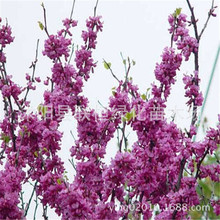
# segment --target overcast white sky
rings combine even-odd
[[[97,15],[102,15],[104,23],[104,27],[103,32],[98,35],[98,44],[94,56],[98,63],[95,73],[85,86],[84,92],[88,97],[93,108],[101,109],[97,102],[99,100],[103,105],[107,105],[109,96],[111,95],[111,88],[118,85],[117,83],[106,69],[104,69],[102,61],[104,59],[112,63],[112,68],[119,79],[124,77],[124,69],[120,55],[121,51],[125,58],[128,56],[136,61],[136,65],[132,68],[131,73],[135,83],[139,85],[143,94],[154,80],[154,71],[155,63],[160,61],[160,56],[164,47],[170,44],[170,36],[167,31],[168,27],[167,17],[177,8],[182,7],[182,12],[190,15],[186,2],[182,0],[166,1],[168,0],[152,1],[145,0],[139,1],[112,1],[100,0],[97,11]],[[15,81],[24,86],[25,73],[30,72],[29,66],[34,59],[37,39],[40,38],[40,43],[39,52],[43,49],[44,41],[46,38],[46,34],[40,30],[37,21],[43,21],[43,13],[40,3],[43,1],[12,1],[0,0],[0,15],[3,19],[7,18],[16,40],[7,49],[7,65],[8,73],[12,74]],[[207,85],[219,43],[219,17],[211,19],[207,29],[202,38],[200,48],[200,66],[201,88],[204,94]],[[168,101],[167,116],[172,115],[172,110],[176,111],[176,121],[179,127],[188,128],[190,118],[186,119],[188,115],[187,110],[184,104],[186,101],[183,88],[182,77],[184,73],[192,73],[193,69],[193,60],[188,63],[183,65],[178,75],[178,81],[173,88],[171,96]],[[44,1],[47,12],[48,27],[50,33],[54,33],[61,28],[62,20],[70,15],[72,1],[54,1]],[[92,15],[96,0],[83,1],[81,0],[76,1],[73,18],[79,21],[77,28],[75,28],[73,37],[76,45],[82,42],[80,38],[82,28],[85,28],[85,19]],[[215,126],[217,121],[217,115],[219,112],[219,64],[218,64],[213,81],[210,92],[204,115],[208,117],[209,126]],[[206,19],[211,4],[211,0],[191,0],[191,4],[195,6],[195,13],[199,21],[199,30],[201,30]],[[63,124],[61,128],[65,133],[61,155],[64,160],[69,158],[69,148],[73,145],[73,140],[69,133],[69,130],[75,130],[75,125],[71,120],[66,120]],[[48,58],[42,56],[40,52],[35,76],[40,76],[44,80],[50,72],[51,64]],[[41,103],[43,91],[45,87],[41,86],[35,93],[31,92],[29,97],[34,107]],[[109,156],[107,160],[117,151],[116,142],[114,139],[108,149]],[[70,176],[72,171],[71,167],[66,163],[67,169]],[[51,213],[49,220],[57,216]],[[216,1],[216,5],[220,6],[219,1]],[[32,218],[31,212],[28,218]],[[2,118],[2,108],[0,111]],[[42,218],[39,213],[38,218]]]

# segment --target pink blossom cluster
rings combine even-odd
[[[194,103],[197,106],[202,106],[203,100],[202,92],[199,91],[199,82],[200,80],[198,76],[198,71],[195,71],[194,73],[194,77],[193,75],[187,76],[189,75],[185,75],[183,78],[183,81],[185,85],[185,87],[184,87],[186,91],[185,92],[185,97],[189,98],[188,102],[187,100],[187,105],[190,106]]]
[[[89,72],[93,70],[96,65],[93,60],[92,56],[92,52],[91,49],[95,49],[97,41],[96,42],[97,34],[100,31],[102,31],[103,25],[101,21],[101,17],[99,16],[95,17],[91,17],[86,21],[87,31],[83,31],[82,33],[82,37],[84,41],[84,45],[80,49],[76,51],[76,55],[75,59],[76,65],[78,69],[78,75],[83,76],[84,79],[87,80],[89,79]]]
[[[179,70],[180,67],[182,62],[182,55],[180,54],[175,54],[175,50],[172,48],[165,48],[163,53],[161,57],[162,57],[162,60],[160,64],[157,63],[154,73],[156,78],[161,84],[160,88],[154,88],[153,92],[156,97],[160,97],[163,92],[165,99],[169,96],[171,88],[171,85],[175,83],[175,81],[176,71]]]
[[[64,56],[66,60],[69,55],[70,48],[69,50],[68,46],[69,47],[71,43],[71,41],[70,39],[66,39],[62,36],[50,35],[48,40],[45,41],[45,50],[43,51],[43,55],[47,55],[50,59],[55,60],[60,58],[63,56]]]
[[[6,170],[1,170],[0,173],[0,219],[21,219],[23,216],[23,211],[18,208],[18,204],[20,203],[19,198],[19,194],[21,190],[21,182],[24,180],[25,176],[25,172],[23,171],[19,168],[14,167],[13,164],[7,163],[6,162],[5,169]]]
[[[1,25],[2,20],[0,17],[0,43],[2,48],[6,47],[6,45],[12,43],[14,39],[14,37],[12,37],[12,33],[11,28],[8,24],[4,25]]]
[[[77,26],[77,21],[76,21],[72,19],[66,18],[67,19],[63,20],[63,24],[65,28],[66,29],[62,29],[58,32],[58,36],[59,34],[60,36],[64,33],[70,35],[68,36],[72,36],[72,34],[70,30],[71,27],[73,27]]]
[[[0,42],[1,47],[0,52],[0,61],[1,63],[5,63],[6,61],[6,57],[4,51],[3,53],[3,48],[7,47],[5,46],[13,42],[14,40],[14,36],[13,38],[11,28],[8,24],[4,25],[1,24],[2,22],[2,18],[0,18]]]
[[[170,26],[169,31],[172,35],[173,33],[173,41],[176,42],[177,48],[182,51],[181,52],[185,58],[186,62],[188,60],[191,53],[193,53],[197,52],[198,48],[198,44],[197,40],[189,35],[189,31],[186,27],[187,22],[186,18],[188,17],[186,15],[181,13],[180,15],[176,16],[172,14],[169,16],[168,20],[171,27]]]

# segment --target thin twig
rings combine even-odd
[[[38,205],[38,198],[36,193],[36,199],[35,201],[34,199],[35,203],[34,215],[33,219],[36,220],[36,217]]]
[[[73,159],[70,160],[70,159],[67,160],[70,162],[76,172],[76,167],[73,161]]]
[[[98,100],[98,104],[106,110],[108,109]]]
[[[70,21],[72,19],[75,5],[75,0],[73,0],[73,2],[70,16]]]
[[[177,183],[176,186],[175,192],[176,190],[176,192],[179,191],[181,185],[181,181],[183,174],[184,169],[186,161],[186,160],[184,157],[181,161],[180,170]],[[177,211],[176,208],[172,215],[172,220],[176,220],[175,219],[177,213]]]
[[[34,78],[35,74],[36,66],[38,60],[38,56],[39,42],[39,38],[37,41],[36,51],[35,55],[35,58],[34,63],[33,61],[30,67],[31,68],[33,68],[32,73],[31,81],[34,82]],[[24,104],[27,98],[28,94],[30,90],[30,89],[28,86],[26,92],[24,99],[23,100],[23,104]]]
[[[46,10],[43,3],[41,5],[43,9],[44,15],[44,29],[48,37],[50,36],[48,32],[47,25],[46,12]]]
[[[95,7],[94,8],[94,17],[96,17],[96,12],[99,0],[97,0],[96,3]]]
[[[30,205],[31,202],[36,189],[37,185],[38,182],[36,181],[35,183],[30,197],[26,207],[24,216],[28,216],[27,215]]]
[[[208,147],[205,152],[203,156],[199,162],[198,161],[197,167],[197,171],[195,177],[196,180],[199,176],[200,168],[200,167],[202,163],[209,151],[209,147]]]
[[[126,61],[123,56],[122,52],[120,52],[120,55],[122,59],[122,61],[124,65],[125,69],[125,74],[127,70]]]
[[[108,122],[105,126],[98,141],[98,145],[102,144],[101,143],[101,141],[105,133],[106,132],[111,121],[111,117],[108,121]]]
[[[109,64],[103,59],[104,63],[106,64],[112,75],[120,84],[120,81],[117,77],[113,72]]]
[[[76,140],[76,138],[74,136],[72,131],[70,129],[70,133],[74,140],[75,142]]]
[[[128,58],[128,63],[129,63],[126,73],[125,77],[125,81],[123,85],[125,90],[127,87],[128,79],[128,75],[130,71],[131,65],[129,57]]]
[[[47,204],[45,207],[43,204],[43,215],[42,215],[44,218],[44,220],[48,220],[47,211]]]
[[[69,59],[68,64],[70,64],[74,51],[74,42],[72,45],[71,53]]]
[[[214,6],[214,0],[212,0],[212,3],[210,11],[209,11],[207,19],[202,30],[201,29],[201,33],[199,35],[199,41],[204,32],[210,19],[211,15],[211,11],[213,10]]]
[[[199,37],[197,27],[197,23],[195,22],[197,22],[195,18],[194,9],[191,5],[189,0],[186,0],[189,8],[191,12],[191,21],[194,28],[195,36],[198,41],[199,41]]]
[[[24,191],[23,193],[23,191],[18,194],[20,194],[21,206],[22,210],[24,210],[24,203],[25,205],[23,198]]]
[[[123,127],[121,128],[122,134],[122,135],[119,146],[119,151],[122,152],[122,146],[123,140],[124,140],[126,144],[125,130],[126,126],[126,122],[123,122]],[[125,147],[126,149],[126,145],[125,143]]]
[[[176,186],[176,191],[178,191],[180,189],[182,176],[183,175],[183,171],[185,166],[186,160],[184,157],[181,161],[180,170],[177,183]]]
[[[173,32],[171,38],[171,49],[173,46],[173,42],[174,34],[175,32],[177,27],[176,22],[176,16],[174,22],[174,27]]]

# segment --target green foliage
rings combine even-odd
[[[113,87],[112,90],[112,95],[115,96],[116,94],[116,90],[115,92],[116,88],[117,87]]]
[[[111,68],[111,63],[109,62],[104,61],[104,66],[106,70],[107,68],[107,70]]]
[[[143,100],[149,100],[150,98],[150,88],[147,88],[146,93],[142,94],[141,97]]]
[[[129,121],[135,118],[136,117],[136,113],[134,109],[132,109],[131,112],[127,112],[123,118],[121,119],[125,122],[126,121]]]
[[[177,8],[173,14],[174,17],[176,18],[180,15],[182,8]]]
[[[42,114],[43,117],[45,117],[48,109],[48,107],[43,105],[39,105],[37,109],[38,109],[38,112]]]
[[[133,67],[136,63],[136,61],[132,60]]]
[[[142,94],[141,97],[143,100],[146,100],[147,97],[146,94]]]
[[[43,26],[42,22],[38,21],[39,26],[41,30],[44,30],[44,24]]]
[[[1,141],[2,139],[4,143],[8,144],[10,140],[10,137],[4,134],[1,134]]]
[[[36,151],[34,153],[34,155],[37,159],[38,155],[38,152]]]
[[[61,179],[57,179],[57,182],[60,186],[62,183]]]

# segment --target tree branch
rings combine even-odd
[[[202,30],[201,29],[201,33],[199,35],[199,41],[204,32],[206,28],[212,14],[211,13],[211,12],[214,8],[214,0],[212,0],[212,3],[210,11],[209,11],[207,19]]]

